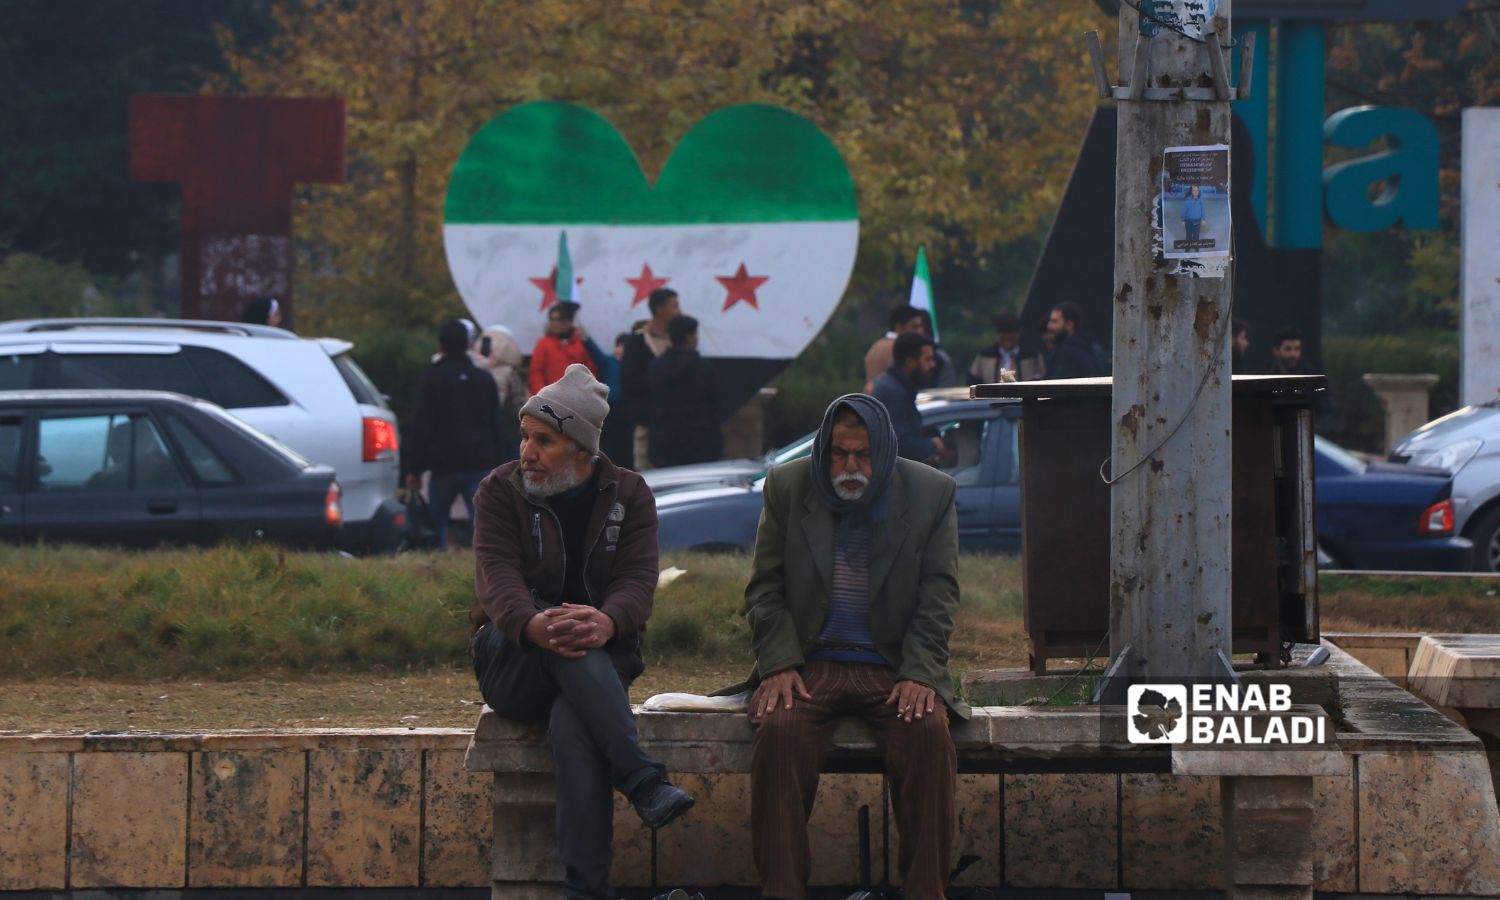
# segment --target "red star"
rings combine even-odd
[[[742,301],[748,303],[752,308],[759,309],[755,291],[768,280],[768,276],[748,276],[745,264],[742,262],[734,276],[714,276],[728,291],[722,311],[727,311],[735,304]]]
[[[670,279],[663,277],[656,277],[648,264],[643,263],[643,267],[640,276],[636,278],[626,278],[625,281],[632,286],[635,292],[631,305],[633,308],[649,298],[650,293],[654,290],[666,285]]]
[[[547,277],[535,277],[527,279],[543,293],[539,310],[545,310],[550,306],[558,302],[555,283],[556,277],[556,265]]]

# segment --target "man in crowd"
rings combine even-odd
[[[529,399],[521,410],[521,460],[501,466],[482,481],[476,503],[476,606],[471,612],[471,659],[484,700],[501,718],[545,722],[556,776],[557,840],[566,897],[611,900],[612,788],[629,797],[642,821],[656,829],[691,808],[694,799],[667,781],[665,767],[640,748],[626,688],[644,669],[639,642],[651,609],[658,573],[657,520],[653,496],[640,475],[618,468],[599,452],[600,431],[608,413],[607,389],[583,365],[572,365],[560,379]]]
[[[996,343],[980,351],[976,356],[969,370],[969,384],[992,384],[1001,382],[1000,372],[1004,370],[1019,373],[1021,322],[1015,314],[1007,311],[998,315],[994,321]]]
[[[940,345],[934,329],[931,311],[924,309],[919,309],[922,333],[933,340],[935,365],[927,380],[926,387],[931,388],[953,387],[958,385],[957,371],[951,357]]]
[[[698,320],[681,314],[668,325],[671,346],[651,363],[648,370],[651,412],[648,437],[650,458],[655,466],[668,466],[717,461],[723,454],[714,368],[698,354]]]
[[[569,301],[561,301],[548,308],[546,331],[534,347],[529,368],[529,389],[533,395],[543,387],[560,379],[568,367],[574,364],[583,364],[597,377],[598,369],[590,355],[583,336],[574,326],[579,304]]]
[[[450,510],[456,497],[462,498],[473,521],[475,490],[488,472],[506,458],[506,431],[501,415],[498,389],[492,374],[476,366],[469,355],[469,330],[461,320],[446,322],[438,332],[440,356],[423,371],[417,382],[415,412],[401,455],[407,490],[420,491],[423,473],[432,473],[428,486],[428,506],[440,551],[446,549]]]
[[[903,304],[894,308],[889,315],[889,330],[880,338],[873,342],[866,355],[864,365],[866,378],[865,392],[872,391],[873,382],[891,365],[895,338],[900,334],[910,331],[921,331],[923,327],[921,315],[921,311],[907,304]]]
[[[1272,365],[1266,372],[1273,375],[1300,375],[1317,374],[1302,358],[1302,340],[1299,332],[1289,327],[1279,331],[1274,335],[1272,345]]]
[[[758,727],[753,741],[751,814],[753,851],[763,897],[803,900],[810,871],[807,825],[835,721],[840,715],[858,715],[874,728],[886,757],[894,814],[901,839],[898,864],[907,900],[942,900],[951,866],[957,757],[949,729],[949,714],[968,718],[968,707],[956,700],[948,667],[950,637],[959,600],[955,484],[946,474],[896,456],[896,436],[884,406],[869,396],[851,393],[829,405],[810,455],[770,470],[744,604],[756,658],[749,714]]]
[[[670,347],[669,322],[681,314],[677,291],[663,287],[651,291],[647,302],[651,317],[645,324],[634,330],[624,349],[620,376],[624,418],[634,425],[633,466],[626,466],[639,470],[649,469],[652,464],[649,458],[647,428],[651,407],[648,371],[651,362]]]
[[[945,450],[941,437],[929,437],[924,433],[921,416],[914,399],[936,365],[932,340],[918,330],[899,334],[893,344],[893,361],[884,373],[875,379],[872,394],[886,408],[897,437],[897,453],[901,458],[936,464]]]
[[[1048,322],[1048,331],[1051,336],[1052,347],[1050,357],[1046,363],[1046,378],[1053,379],[1094,377],[1109,374],[1094,347],[1082,331],[1082,313],[1077,305],[1068,300],[1056,305],[1051,311]]]
[[[1231,368],[1232,374],[1245,374],[1249,372],[1247,360],[1247,354],[1249,346],[1248,327],[1244,321],[1236,318],[1232,321]]]

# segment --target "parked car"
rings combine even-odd
[[[1315,438],[1316,509],[1320,564],[1323,568],[1413,571],[1468,571],[1472,562],[1473,544],[1464,537],[1456,536],[1452,476],[1444,469],[1375,462],[1366,463],[1330,441]]]
[[[1420,470],[1383,463],[1366,464],[1330,442],[1315,441],[1316,496],[1321,565],[1326,568],[1465,570],[1469,565],[1471,543],[1453,534],[1449,474],[1437,469]],[[957,480],[960,545],[962,551],[1016,552],[1020,549],[1019,460],[1016,423],[1021,409],[1014,404],[962,399],[964,392],[935,392],[918,397],[925,425],[958,446],[958,452],[944,469]],[[661,548],[665,550],[751,550],[762,506],[762,487],[768,466],[811,453],[811,434],[760,460],[743,460],[649,471],[645,477],[667,485],[657,496]]]
[[[0,391],[0,540],[74,542],[130,546],[213,543],[225,539],[263,540],[309,548],[334,546],[343,519],[341,490],[332,467],[315,464],[212,403],[172,393],[149,391]]]
[[[1019,471],[1016,423],[1020,408],[1015,402],[965,400],[967,390],[919,395],[918,407],[928,430],[941,435],[950,449],[943,469],[956,480],[960,546],[966,552],[1017,552],[1020,546]],[[696,473],[652,470],[645,477],[663,480],[670,486],[656,497],[661,550],[712,550],[751,549],[762,506],[762,488],[769,461],[782,462],[810,453],[813,435],[808,435],[763,460],[747,460],[678,468]]]
[[[1474,543],[1473,570],[1485,572],[1500,572],[1500,399],[1483,404],[1467,406],[1424,425],[1399,440],[1390,457],[1393,462],[1444,469],[1453,475],[1452,499],[1455,533],[1465,536]]]
[[[0,323],[0,390],[41,389],[120,389],[173,391],[208,400],[313,461],[333,466],[344,493],[344,540],[350,548],[395,549],[401,537],[396,521],[405,508],[394,499],[399,473],[396,420],[385,399],[351,358],[352,343],[329,338],[304,339],[280,328],[214,321],[135,319],[47,319]]]

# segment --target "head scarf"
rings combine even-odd
[[[866,394],[856,393],[839,397],[829,405],[813,443],[810,473],[816,493],[835,515],[875,521],[884,520],[887,490],[897,457],[897,438],[887,410],[880,401]],[[854,411],[864,423],[869,433],[872,469],[870,481],[863,495],[858,500],[847,500],[839,497],[834,488],[831,476],[830,447],[834,422],[841,409],[846,407]]]

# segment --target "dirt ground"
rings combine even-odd
[[[60,679],[0,683],[0,733],[160,730],[195,732],[223,729],[263,729],[341,727],[472,727],[482,706],[471,672],[456,670],[412,675],[219,682],[165,680],[140,683]],[[631,687],[634,703],[663,691],[707,692],[741,681],[746,671],[697,664],[651,668]]]

